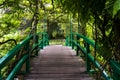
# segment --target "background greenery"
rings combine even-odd
[[[70,27],[72,24],[72,31],[80,33],[92,39],[100,46],[102,53],[97,53],[98,59],[99,60],[109,61],[110,57],[120,62],[120,0],[0,0],[0,57],[4,56],[12,47],[16,45],[15,42],[18,43],[24,39],[24,38],[30,34],[33,34],[37,32],[41,32],[46,31],[49,35],[50,39],[62,39],[66,37],[66,35],[70,33]]]

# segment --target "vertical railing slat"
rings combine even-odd
[[[77,45],[76,55],[78,56],[79,54],[79,46]],[[79,36],[77,36],[77,44],[81,44],[79,42],[80,37],[79,39]]]
[[[90,47],[88,43],[86,43],[86,49],[87,53],[86,58],[86,66],[87,72],[89,72],[91,68],[90,61],[88,57],[88,55],[90,52]]]
[[[26,47],[28,58],[26,61],[26,71],[27,73],[30,72],[30,55],[31,57],[30,50],[30,41],[29,41],[26,46]]]

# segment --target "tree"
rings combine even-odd
[[[81,26],[86,24],[87,23],[93,19],[93,28],[96,30],[93,30],[98,32],[95,32],[96,38],[94,38],[96,41],[100,46],[102,50],[103,51],[104,51],[101,55],[105,58],[103,59],[108,59],[109,57],[113,57],[118,60],[120,61],[120,49],[119,51],[120,45],[119,47],[120,41],[120,35],[119,30],[120,32],[119,25],[120,27],[119,21],[120,23],[120,16],[119,18],[120,14],[119,15],[120,11],[120,0],[90,0],[91,1],[87,0],[59,0],[60,5],[62,5],[63,10],[71,13],[74,15],[76,15],[77,12],[79,15],[78,20],[79,18],[80,23],[82,24]],[[82,26],[84,27],[86,26]],[[107,52],[107,56],[106,54]]]

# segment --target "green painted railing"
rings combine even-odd
[[[4,56],[1,58],[0,59],[0,80],[12,80],[16,77],[18,76],[16,75],[22,75],[29,72],[30,68],[30,56],[33,55],[38,55],[38,53],[39,49],[44,47],[45,46],[49,44],[48,35],[45,33],[40,33],[35,35],[36,39],[36,41],[33,41],[33,37],[35,36],[31,35],[27,37],[27,38],[13,48]],[[40,42],[39,40],[39,36],[41,36],[40,38]],[[25,67],[22,66],[24,65]],[[6,73],[8,74],[5,74]]]
[[[117,60],[112,60],[111,58],[110,62],[111,68],[112,66],[112,72],[113,70],[112,74],[113,80],[120,80],[120,62],[115,61]]]
[[[91,40],[88,38],[80,34],[75,33],[71,33],[70,35],[66,37],[66,46],[71,46],[73,50],[75,46],[76,48],[76,55],[79,55],[79,50],[81,50],[85,58],[86,64],[86,68],[87,72],[89,72],[93,71],[92,67],[90,66],[94,65],[95,67],[96,68],[101,72],[104,79],[107,80],[112,80],[112,79],[106,72],[106,71],[101,69],[101,65],[100,64],[94,57],[91,53],[90,48],[90,46],[94,48],[96,47],[96,50],[98,53],[102,51],[99,50],[99,48],[96,44],[95,46],[95,42],[92,40]],[[118,69],[117,69],[119,73],[120,74],[119,70],[120,72],[120,68]],[[111,65],[115,65],[113,63],[115,62],[111,62],[113,64]],[[82,39],[82,42],[79,40]],[[114,68],[116,69],[115,66]],[[114,79],[117,80],[119,79]],[[120,80],[120,77],[119,78]]]

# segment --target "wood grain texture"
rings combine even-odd
[[[25,76],[24,79],[25,80],[96,80],[94,79],[87,74],[85,66],[85,62],[82,59],[82,58],[76,56],[76,52],[69,47],[58,45],[51,45],[53,46],[48,46],[46,47],[42,50],[40,50],[39,55],[40,56],[35,57],[31,62],[31,69],[30,73]]]

